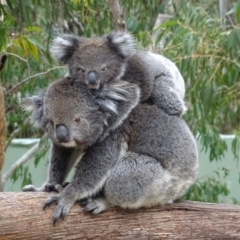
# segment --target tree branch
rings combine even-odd
[[[125,21],[124,18],[123,13],[122,11],[119,3],[118,0],[108,0],[109,4],[110,11],[112,15],[114,21],[115,27],[116,30],[121,31],[125,31],[126,29]]]
[[[54,67],[50,69],[47,70],[47,71],[35,74],[35,75],[30,76],[17,84],[9,90],[7,92],[6,91],[4,95],[6,96],[10,94],[11,92],[16,91],[19,87],[21,85],[25,83],[33,78],[43,75],[44,75],[52,71],[53,70],[58,69],[62,69],[65,67],[61,66],[57,66],[59,67]]]
[[[19,55],[7,52],[4,52],[4,55],[11,56],[13,56],[17,58],[26,63],[28,70],[28,74],[30,77],[31,73],[29,64],[27,60],[20,57]]]
[[[156,207],[148,209],[142,209],[131,211],[118,208],[113,208],[101,214],[95,216],[85,213],[76,203],[63,221],[57,222],[55,228],[52,223],[52,214],[56,204],[44,211],[42,210],[43,204],[49,194],[36,192],[32,193],[5,193],[0,193],[0,240],[13,239],[23,239],[27,240],[42,239],[119,239],[127,240],[134,239],[198,239],[240,239],[240,206],[236,205],[213,204],[187,201],[185,202],[180,202],[161,207]]]

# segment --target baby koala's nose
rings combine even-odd
[[[89,88],[97,88],[98,86],[98,77],[96,72],[94,71],[90,71],[87,76],[87,79]]]
[[[58,141],[63,142],[69,142],[70,138],[69,137],[69,132],[66,126],[64,125],[57,125],[56,128],[56,137]]]

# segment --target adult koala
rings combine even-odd
[[[51,51],[53,58],[62,63],[67,64],[69,76],[75,81],[79,81],[86,84],[89,89],[93,89],[92,93],[100,92],[103,87],[107,88],[108,84],[112,81],[119,81],[123,80],[128,82],[137,84],[141,90],[141,101],[151,100],[153,104],[161,108],[167,113],[171,115],[183,115],[187,109],[183,100],[185,93],[185,84],[181,74],[175,64],[168,59],[160,55],[147,51],[134,50],[134,39],[129,33],[123,32],[112,32],[102,37],[88,38],[80,37],[73,35],[63,35],[55,38],[51,47]]]
[[[26,109],[32,111],[32,120],[49,134],[52,144],[48,180],[40,189],[30,185],[24,187],[23,191],[50,191],[55,189],[60,190],[58,194],[48,197],[45,203],[44,209],[53,203],[57,203],[53,216],[53,223],[67,215],[74,203],[78,200],[87,198],[85,210],[97,214],[111,206],[118,206],[132,209],[170,203],[182,196],[193,182],[196,175],[198,165],[196,144],[193,135],[182,118],[166,114],[163,110],[153,105],[139,104],[140,92],[137,85],[122,81],[111,82],[107,90],[115,94],[93,96],[87,86],[68,78],[64,78],[49,85],[46,92],[26,99],[24,105]],[[70,183],[63,189],[58,185],[63,183],[70,169],[77,158],[82,151],[86,152],[77,165],[75,175]],[[117,95],[124,96],[124,100],[118,100]],[[115,105],[115,111],[112,111],[109,105]]]

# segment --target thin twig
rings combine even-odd
[[[80,23],[82,22],[77,21],[73,15],[72,16],[71,12],[68,11],[68,13],[71,18],[73,22],[77,27],[80,35],[81,34],[82,34],[84,30],[84,28],[82,24]]]
[[[6,142],[5,149],[5,153],[7,149],[11,142],[13,138],[16,138],[19,133],[21,129],[19,128],[18,128],[13,131],[8,139],[8,141]],[[28,119],[26,119],[23,123],[22,127],[23,126],[24,126],[28,123]]]
[[[37,143],[31,148],[20,158],[13,164],[10,168],[2,177],[2,186],[3,188],[5,184],[8,179],[9,179],[16,168],[30,160],[30,159],[37,150],[38,150],[39,146],[39,142]]]
[[[30,76],[31,75],[30,70],[29,64],[27,60],[25,59],[24,59],[18,55],[12,53],[6,52],[2,53],[9,56],[13,56],[17,58],[26,63],[28,70],[28,76]]]
[[[230,24],[233,30],[236,26],[237,25],[235,25],[233,20],[230,15],[227,15],[225,16],[226,18]]]
[[[33,78],[46,74],[52,71],[53,70],[58,69],[62,69],[66,67],[61,66],[57,66],[59,67],[56,67],[49,69],[48,70],[44,72],[38,73],[27,78],[17,84],[12,88],[5,93],[4,95],[6,96],[10,93],[16,90],[16,88],[17,90],[19,86]]]

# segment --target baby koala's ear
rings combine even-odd
[[[85,38],[81,38],[75,35],[69,35],[66,34],[58,36],[53,40],[50,50],[51,54],[54,59],[62,63],[67,64],[72,57],[74,53],[78,48],[80,44],[83,40]]]
[[[133,37],[130,33],[124,32],[110,32],[109,34],[105,35],[106,42],[109,46],[111,48],[116,52],[116,54],[125,59],[126,58],[130,56],[135,48],[135,41]]]

